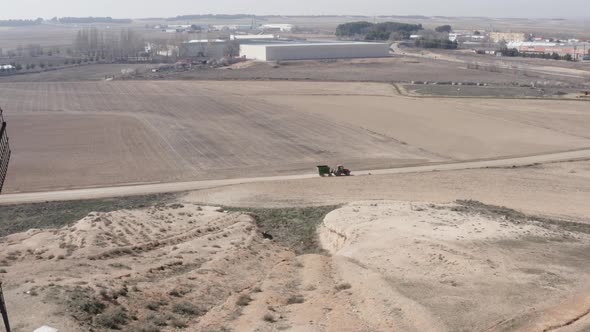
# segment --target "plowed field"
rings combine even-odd
[[[0,102],[6,113],[13,152],[6,192],[21,192],[137,183],[230,178],[310,172],[320,163],[343,163],[356,170],[392,167],[409,164],[544,153],[590,147],[590,136],[582,129],[590,126],[590,113],[586,112],[587,103],[541,101],[422,99],[399,96],[390,84],[295,82],[214,82],[152,81],[117,82],[0,83]]]

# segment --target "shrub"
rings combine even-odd
[[[248,295],[243,295],[245,294],[241,295],[240,295],[236,302],[237,305],[242,306],[247,306],[253,299]]]
[[[178,328],[184,328],[188,327],[188,324],[184,321],[180,319],[176,318],[174,318],[170,321],[170,325],[173,327]]]
[[[270,313],[268,313],[263,316],[263,320],[267,322],[272,322],[270,323],[276,322],[275,316]]]
[[[85,314],[92,315],[96,315],[102,313],[106,307],[105,304],[89,293],[89,291],[81,288],[77,287],[72,290],[68,292],[67,306],[69,307],[71,311],[77,312],[81,312]]]
[[[157,302],[153,301],[155,302],[149,302],[146,306],[147,309],[155,311],[159,309],[161,305],[161,303],[159,302]]]
[[[301,295],[296,295],[289,297],[287,300],[287,304],[293,304],[304,303],[305,300],[303,296]]]
[[[160,315],[152,315],[147,318],[148,321],[157,326],[166,326],[167,324],[167,320],[164,316]]]
[[[149,323],[145,325],[140,325],[131,327],[126,331],[130,332],[160,332],[160,328],[150,323]]]
[[[335,289],[338,291],[349,289],[352,287],[349,283],[342,283],[337,285],[336,284]]]
[[[116,308],[96,317],[96,322],[98,325],[113,329],[120,329],[121,326],[127,324],[129,318],[127,314],[124,309],[120,307],[116,307]]]
[[[172,307],[172,311],[175,313],[183,315],[195,315],[200,316],[205,314],[206,310],[202,308],[198,307],[191,303],[187,301],[182,301],[184,302],[179,302],[174,304]]]

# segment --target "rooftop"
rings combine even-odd
[[[277,47],[286,47],[284,46],[293,47],[301,47],[314,45],[321,46],[338,46],[361,45],[384,45],[387,43],[361,42],[340,42],[318,41],[295,41],[277,40],[276,42],[262,41],[258,43],[247,43],[246,45],[270,46]]]

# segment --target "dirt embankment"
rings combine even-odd
[[[220,329],[240,316],[243,307],[260,293],[266,295],[262,282],[274,273],[294,267],[294,254],[283,247],[263,239],[250,216],[238,213],[225,213],[215,208],[192,205],[168,204],[140,210],[124,210],[107,213],[91,213],[77,223],[57,229],[44,230],[34,229],[2,238],[2,276],[6,297],[15,331],[30,331],[44,324],[56,327],[63,331],[87,331],[91,326],[100,330],[121,328],[128,331],[171,331],[178,327],[190,326],[194,330]],[[288,298],[279,287],[274,293],[277,301]],[[263,322],[261,313],[257,320]]]
[[[590,245],[590,229],[587,224],[575,224],[525,216],[512,210],[467,201],[456,204],[438,204],[385,201],[351,203],[326,217],[321,233],[322,244],[333,254],[333,261],[338,275],[352,285],[353,301],[361,317],[380,324],[375,325],[377,330],[431,331],[542,331],[557,329],[585,316],[590,308],[590,271],[587,262]]]
[[[3,237],[0,241],[0,271],[15,331],[28,331],[45,324],[67,331],[122,329],[126,331],[174,331],[179,328],[195,331],[277,331],[443,331],[482,330],[497,331],[559,329],[586,326],[585,310],[590,309],[590,272],[587,253],[590,248],[590,225],[560,220],[528,216],[513,210],[467,201],[450,204],[415,203],[394,201],[370,201],[350,203],[340,208],[331,207],[267,209],[223,209],[191,203],[184,198],[182,203],[160,203],[153,207],[105,212],[91,212],[77,222],[59,228],[33,229]],[[321,224],[318,240],[315,229]]]
[[[108,212],[92,212],[77,222],[60,228],[36,229],[9,235],[0,240],[0,270],[14,331],[30,331],[44,324],[58,328],[62,331],[104,331],[118,329],[128,331],[176,331],[179,327],[191,331],[232,331],[321,330],[328,320],[336,331],[365,329],[366,324],[357,318],[348,305],[346,287],[335,288],[329,257],[321,254],[315,234],[316,226],[331,207],[322,208],[236,211],[185,203],[161,203],[154,207]]]

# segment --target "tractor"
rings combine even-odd
[[[338,177],[341,176],[351,176],[351,171],[343,166],[344,165],[339,165],[335,168],[330,168],[329,166],[323,165],[319,165],[318,167],[317,165],[319,175],[322,177],[326,176],[333,176],[333,175]]]

